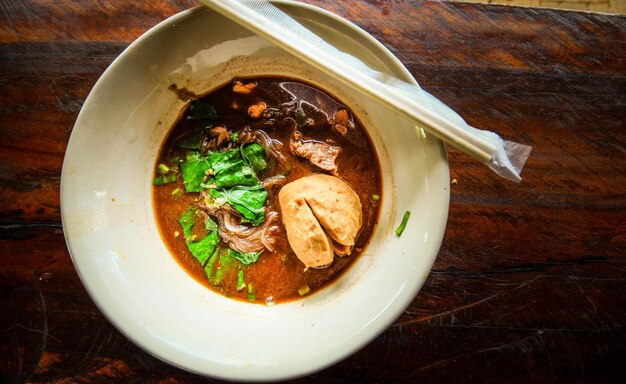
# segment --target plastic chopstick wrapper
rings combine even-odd
[[[532,149],[530,146],[503,140],[496,133],[477,129],[468,125],[461,117],[442,102],[422,89],[418,85],[405,82],[373,69],[355,57],[339,50],[299,23],[266,0],[199,0],[204,4],[259,35],[346,85],[363,93],[410,119],[430,133],[481,162],[503,177],[516,182],[521,182],[520,173]]]

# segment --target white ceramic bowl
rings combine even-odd
[[[84,284],[97,306],[124,335],[149,353],[173,365],[201,374],[231,380],[280,380],[304,375],[324,368],[357,351],[390,326],[415,297],[428,274],[438,252],[447,219],[449,196],[448,167],[443,144],[435,138],[420,139],[413,125],[338,84],[270,44],[206,8],[196,8],[181,13],[157,25],[126,49],[103,74],[84,104],[71,136],[63,166],[61,188],[62,221],[71,257]],[[373,138],[382,164],[384,187],[380,220],[370,245],[356,263],[334,285],[304,299],[270,307],[231,300],[214,293],[197,283],[177,264],[163,244],[155,223],[151,195],[151,180],[158,150],[183,105],[167,87],[173,83],[197,92],[209,91],[234,77],[266,74],[281,75],[308,80],[341,99],[356,113]],[[408,81],[414,81],[398,60],[378,42],[353,24],[320,9],[296,3],[279,2],[281,8],[340,49],[350,53],[376,69]],[[402,237],[393,233],[407,209],[413,213]]]

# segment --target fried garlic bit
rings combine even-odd
[[[234,85],[233,86],[233,92],[241,94],[250,94],[256,86],[256,83],[252,82],[250,83],[244,84],[240,81],[236,81]]]
[[[263,102],[259,102],[259,103],[251,105],[248,109],[248,114],[251,118],[256,119],[258,119],[267,108],[267,105]]]
[[[333,120],[333,129],[342,136],[344,136],[347,134],[348,128],[352,128],[354,124],[350,121],[350,117],[346,109],[340,109],[335,113]]]

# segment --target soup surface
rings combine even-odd
[[[173,90],[190,101],[162,147],[155,168],[153,193],[155,213],[162,237],[171,253],[187,272],[208,288],[233,299],[270,304],[287,301],[313,293],[335,280],[360,255],[370,238],[378,219],[382,182],[378,157],[368,135],[351,111],[334,98],[314,87],[291,79],[265,77],[235,80],[200,98],[172,86]]]

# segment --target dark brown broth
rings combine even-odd
[[[311,294],[333,282],[358,258],[369,240],[378,219],[380,201],[371,198],[375,195],[381,196],[381,175],[378,157],[370,139],[358,120],[353,116],[354,127],[343,137],[333,130],[328,122],[328,116],[308,103],[319,105],[329,113],[334,114],[339,108],[346,109],[343,105],[316,89],[290,79],[266,77],[267,78],[244,79],[243,83],[254,82],[258,85],[250,95],[233,94],[232,84],[227,84],[199,99],[214,106],[220,116],[218,125],[222,125],[232,132],[240,131],[246,126],[262,130],[272,138],[284,144],[279,147],[279,151],[287,160],[291,168],[285,176],[289,182],[311,174],[325,172],[303,159],[295,156],[290,152],[288,143],[296,123],[284,116],[292,116],[298,102],[285,88],[298,91],[298,99],[308,100],[298,104],[314,122],[299,130],[306,138],[329,143],[341,147],[341,152],[337,159],[338,168],[337,175],[351,186],[359,195],[363,209],[363,225],[351,255],[342,257],[336,255],[332,264],[328,268],[304,270],[304,265],[290,249],[281,219],[279,234],[275,252],[264,251],[256,263],[246,266],[238,265],[225,275],[221,285],[214,286],[210,283],[202,266],[189,252],[178,220],[191,204],[196,204],[200,198],[198,193],[182,194],[182,198],[174,199],[171,193],[178,188],[184,192],[182,180],[153,188],[155,214],[162,237],[170,252],[183,268],[198,281],[210,289],[234,299],[249,300],[247,289],[237,292],[237,270],[243,268],[246,283],[252,285],[256,301],[263,304],[268,297],[275,302],[284,302],[301,297],[297,290],[308,285]],[[185,135],[192,125],[182,118],[173,128],[163,146],[156,164],[164,163],[175,157],[184,158],[186,150],[175,147],[176,139]],[[254,120],[246,114],[247,107],[261,100],[268,105],[267,119]],[[269,195],[265,211],[275,210],[280,213],[278,195],[281,185],[266,188]],[[278,164],[270,162],[270,166],[258,175],[262,181],[279,169]]]

